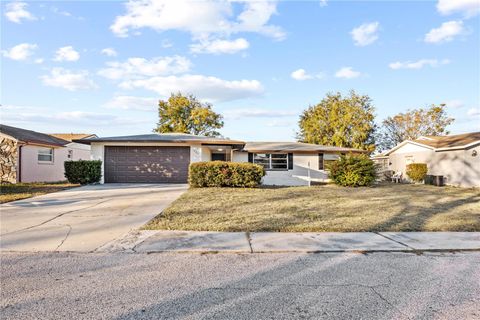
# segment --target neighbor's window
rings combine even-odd
[[[38,161],[45,162],[53,162],[53,152],[54,154],[53,148],[42,148],[38,150]]]
[[[288,154],[263,154],[257,153],[259,154],[254,154],[253,161],[253,163],[261,165],[267,170],[288,170]]]

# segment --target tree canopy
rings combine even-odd
[[[339,92],[335,93],[330,93],[316,105],[308,107],[300,116],[299,124],[300,130],[297,134],[297,139],[302,142],[325,145],[356,148],[373,151],[375,145],[374,140],[375,125],[374,120],[374,107],[370,98],[368,95],[359,95],[352,90],[349,95],[344,97]]]
[[[166,133],[175,132],[209,136],[218,136],[221,134],[215,129],[221,129],[224,124],[222,116],[214,112],[211,105],[207,103],[203,103],[199,101],[192,95],[185,96],[180,93],[174,94],[172,93],[168,100],[160,100],[158,109],[159,119],[157,126],[153,132]]]
[[[422,136],[428,135],[433,136],[450,134],[445,128],[455,120],[447,116],[445,103],[439,105],[432,105],[427,108],[422,108],[409,110],[405,113],[400,113],[394,116],[386,118],[383,122],[377,137],[377,146],[380,151],[388,150],[405,140],[414,140]]]

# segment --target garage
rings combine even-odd
[[[188,169],[190,161],[190,147],[170,146],[105,146],[104,152],[105,166],[105,176],[104,178],[106,183],[186,183],[188,178]]]

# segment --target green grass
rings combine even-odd
[[[45,194],[59,191],[79,186],[75,184],[71,184],[67,182],[55,182],[51,183],[28,183],[6,184],[0,184],[0,203],[4,203],[12,201],[19,200]]]
[[[449,187],[437,187],[426,185],[382,184],[374,187],[364,188],[347,188],[330,185],[307,187],[270,188],[266,187],[251,189],[218,188],[190,189],[159,215],[146,225],[146,229],[216,231],[234,231],[337,232],[392,231],[480,231],[480,190]]]

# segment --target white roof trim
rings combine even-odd
[[[430,146],[429,146],[419,143],[410,140],[406,140],[384,153],[385,156],[387,156],[391,153],[397,150],[405,145],[409,143],[418,146],[423,147],[428,149],[435,150],[435,148]]]

